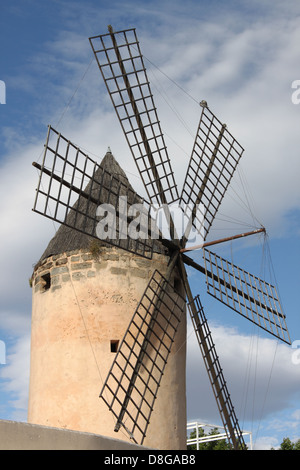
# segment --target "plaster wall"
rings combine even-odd
[[[163,275],[167,268],[167,258],[162,255],[157,255],[150,261],[117,249],[104,248],[95,256],[88,252],[76,252],[66,253],[48,258],[35,270],[32,282],[33,296],[32,319],[30,386],[28,421],[35,424],[98,434],[129,441],[127,433],[122,429],[115,434],[113,416],[99,396],[102,386],[114,358],[113,343],[121,340],[138,303],[154,270],[158,269]],[[186,322],[184,317],[176,336],[154,408],[144,445],[160,449],[184,449],[186,445],[185,371],[186,353]]]
[[[146,448],[137,445],[95,434],[60,429],[20,422],[0,420],[0,450],[96,450],[119,451],[133,451],[142,450]]]

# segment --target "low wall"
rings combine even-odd
[[[120,440],[94,434],[55,428],[19,422],[0,420],[0,450],[115,450],[141,450],[146,448],[133,444]]]

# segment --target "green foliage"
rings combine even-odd
[[[286,450],[290,451],[291,450],[300,450],[300,439],[299,439],[295,442],[293,442],[289,439],[291,438],[284,438],[280,446],[280,449],[278,450]]]
[[[101,251],[101,245],[98,240],[94,239],[92,241],[91,239],[89,246],[89,250],[95,260],[99,261],[99,259]]]
[[[224,439],[219,439],[221,440],[217,440],[205,442],[199,444],[199,450],[230,450],[230,446],[228,442]],[[207,434],[206,435],[203,429],[204,428],[199,428],[198,433],[199,433],[199,437],[212,436],[220,434],[218,430],[218,428],[214,428]],[[188,445],[188,450],[194,450],[198,449],[196,444],[191,444],[193,445]],[[196,430],[195,430],[190,433],[189,439],[190,438],[191,439],[196,438]]]

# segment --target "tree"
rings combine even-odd
[[[211,441],[205,442],[203,442],[199,444],[199,450],[230,450],[230,446],[226,440],[225,439],[222,439],[218,440]],[[220,434],[218,430],[218,428],[214,428],[207,434],[206,435],[203,429],[204,428],[200,428],[199,427],[198,432],[199,437],[212,436]],[[196,444],[192,444],[187,446],[188,450],[194,450],[198,449]],[[196,438],[196,430],[195,430],[190,433],[189,439],[190,438],[191,439]]]
[[[299,438],[296,442],[292,442],[289,437],[285,438],[284,438],[280,446],[280,449],[278,450],[300,450],[300,440]]]

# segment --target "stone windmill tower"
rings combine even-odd
[[[34,211],[63,224],[34,270],[33,288],[32,349],[29,420],[36,423],[107,434],[113,429],[124,438],[159,449],[179,449],[185,447],[185,382],[186,302],[199,347],[227,436],[233,448],[238,450],[246,447],[199,295],[193,296],[186,269],[187,265],[204,275],[209,294],[268,333],[289,344],[290,340],[283,310],[275,287],[207,249],[213,245],[265,232],[264,227],[218,240],[206,240],[244,150],[222,122],[209,109],[206,101],[201,101],[201,115],[182,191],[179,196],[135,29],[116,32],[109,26],[108,33],[89,39],[97,62],[147,194],[148,202],[139,197],[131,187],[124,173],[108,151],[101,166],[50,126],[42,165],[33,163],[40,172]],[[153,237],[151,208],[162,208],[167,221],[168,235]],[[171,208],[176,203],[187,223],[181,234]],[[190,247],[186,245],[193,230],[203,236],[202,244]],[[102,215],[103,203],[108,218],[117,216],[117,223],[110,222],[106,239]],[[204,267],[186,254],[202,248]],[[131,210],[137,203],[141,217],[137,223]],[[102,382],[100,397],[107,406],[103,409],[98,400],[99,386]],[[132,229],[139,226],[138,237]]]
[[[67,217],[67,225],[61,225],[35,267],[32,279],[33,295],[32,321],[30,386],[28,419],[30,423],[94,433],[129,440],[127,433],[114,434],[111,414],[103,401],[99,399],[99,393],[137,304],[143,293],[154,269],[159,269],[162,273],[166,272],[168,259],[164,254],[165,248],[158,242],[151,260],[107,244],[71,228],[74,224],[74,217],[79,214],[78,226],[95,219],[97,205],[80,196],[74,206],[74,211],[70,210]],[[144,444],[156,448],[167,449],[184,448],[186,439],[185,380],[185,338],[185,321],[182,321],[172,349],[161,385],[161,389]],[[134,193],[124,172],[109,150],[101,163],[98,173],[108,169],[116,185],[122,188],[118,195],[126,195],[130,201]],[[104,194],[100,202],[116,204],[116,193]],[[89,183],[85,189],[85,193],[95,193]]]

